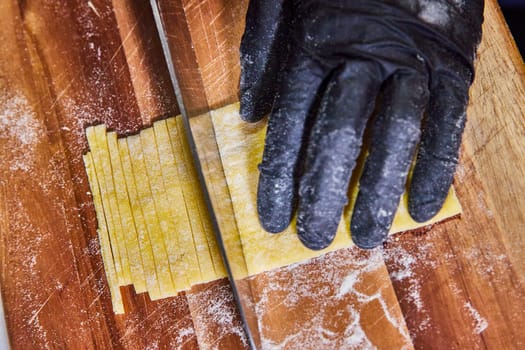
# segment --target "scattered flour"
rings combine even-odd
[[[186,294],[198,342],[201,347],[208,349],[220,349],[222,341],[232,337],[236,339],[246,348],[249,347],[241,320],[238,314],[229,284],[224,281],[214,283],[204,290]]]
[[[148,344],[147,345],[145,349],[146,350],[158,350],[159,348],[159,342],[157,341],[153,341]]]
[[[171,349],[184,349],[185,344],[190,340],[194,339],[195,335],[195,331],[192,325],[187,327],[179,328],[176,329],[177,335],[174,342],[171,343],[170,346]]]
[[[436,254],[435,249],[439,249],[431,242],[436,240],[435,235],[440,233],[432,231],[420,239],[416,239],[407,245],[388,245],[384,252],[385,259],[389,268],[390,275],[394,283],[400,283],[399,288],[403,289],[405,297],[402,302],[408,303],[409,307],[405,312],[410,328],[412,338],[416,339],[420,333],[433,327],[431,315],[431,310],[427,309],[422,298],[422,292],[425,281],[425,276],[432,273],[436,269],[443,264],[447,265],[447,269],[451,274],[462,273],[458,268],[457,258],[470,262],[470,265],[475,273],[480,276],[490,276],[489,283],[497,283],[500,277],[506,275],[502,272],[508,270],[510,265],[509,259],[506,255],[501,253],[501,248],[487,243],[482,246],[473,246],[461,251],[462,256]],[[472,330],[473,334],[480,334],[488,327],[489,323],[472,305],[470,301],[464,301],[468,296],[468,290],[459,287],[455,279],[451,279],[446,288],[449,288],[453,297],[462,304],[472,319],[473,325]],[[419,324],[410,324],[410,319],[417,319]],[[410,318],[413,312],[417,313],[417,317]],[[390,239],[395,240],[395,236]]]
[[[449,21],[448,4],[433,0],[429,1],[420,1],[421,9],[419,13],[419,18],[424,21],[428,23],[436,25],[443,26],[447,25]]]
[[[486,330],[488,326],[488,322],[485,318],[480,315],[478,311],[474,308],[470,302],[466,302],[464,305],[465,309],[467,310],[474,321],[474,330],[476,334],[479,334]]]
[[[360,325],[360,314],[353,309],[352,316],[353,321],[349,325],[345,331],[345,338],[344,345],[349,348],[370,349],[376,349],[367,336]]]
[[[390,275],[391,279],[395,282],[403,282],[407,283],[407,287],[408,292],[405,298],[419,313],[427,314],[421,295],[421,282],[415,274],[413,269],[418,264],[423,264],[425,268],[436,268],[437,262],[428,258],[433,247],[428,243],[416,246],[414,250],[408,251],[399,244],[393,248],[387,249],[383,252],[386,260],[391,262],[388,267],[391,268]],[[430,323],[428,317],[423,319],[422,326],[427,325]]]
[[[340,287],[338,292],[335,297],[339,299],[350,292],[354,289],[354,286],[359,280],[360,271],[351,271],[350,274],[345,277]]]
[[[14,172],[18,171],[29,172],[33,168],[34,162],[34,148],[37,146],[44,135],[44,127],[27,100],[22,94],[9,96],[9,95],[0,96],[0,142],[7,142],[10,146],[10,151],[6,152],[2,155],[8,162],[10,170]]]
[[[464,251],[464,255],[469,261],[473,262],[473,266],[477,274],[483,276],[491,276],[491,280],[497,283],[502,271],[505,271],[511,267],[511,264],[507,255],[501,253],[501,250],[496,247],[492,247],[488,244],[482,247],[471,247]]]
[[[407,340],[407,344],[411,344],[403,317],[396,317],[389,308],[383,295],[384,286],[380,283],[372,288],[364,282],[383,266],[382,256],[378,250],[369,254],[358,254],[354,248],[330,253],[305,263],[296,264],[268,272],[251,279],[258,285],[255,303],[262,348],[274,350],[287,349],[375,349],[376,346],[368,336],[362,324],[362,310],[376,302],[383,311],[376,321],[367,319],[365,324],[373,326],[385,320]],[[278,328],[274,325],[276,318],[280,319]],[[313,285],[310,280],[314,279],[318,282]]]
[[[477,195],[477,202],[478,206],[487,216],[489,218],[493,219],[494,217],[494,215],[492,211],[488,206],[486,202],[484,193],[483,192],[479,192]]]
[[[430,24],[431,24],[443,27],[448,26],[451,22],[451,12],[462,13],[464,12],[465,0],[405,0],[412,9],[419,9],[418,15],[420,19]]]

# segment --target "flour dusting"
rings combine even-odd
[[[494,247],[487,243],[482,247],[471,247],[465,250],[464,253],[465,257],[470,261],[474,262],[473,266],[477,274],[481,276],[490,276],[492,281],[497,282],[501,275],[501,271],[505,271],[512,267],[508,256],[502,253],[498,247]]]
[[[146,350],[158,350],[159,348],[159,344],[158,340],[153,340],[155,341],[152,341],[148,344],[147,345],[145,349]]]
[[[190,292],[186,294],[199,346],[208,349],[221,349],[221,342],[232,338],[245,348],[249,347],[241,320],[237,312],[229,284],[223,280],[209,284],[206,289],[200,291]]]
[[[364,254],[355,249],[343,249],[313,259],[309,262],[292,265],[251,277],[258,292],[254,302],[258,320],[262,348],[274,350],[289,349],[375,349],[377,346],[367,333],[367,327],[383,327],[387,325],[404,338],[407,344],[411,343],[403,317],[392,312],[387,303],[384,293],[389,281],[382,283],[378,280],[372,285],[368,282],[380,275],[383,261],[379,250]],[[370,307],[375,309],[363,319],[362,311]],[[370,320],[370,314],[377,315],[377,320]]]
[[[437,267],[438,262],[428,258],[432,249],[431,243],[425,243],[417,246],[417,248],[409,251],[399,244],[392,248],[384,250],[385,259],[395,263],[388,265],[391,268],[390,275],[393,281],[398,282],[403,282],[408,283],[408,292],[405,298],[417,311],[423,314],[428,314],[425,308],[421,295],[422,286],[418,276],[415,275],[414,269],[417,264],[423,265],[427,268],[431,269]],[[430,323],[427,315],[420,324],[420,327],[425,328]]]
[[[9,143],[9,152],[4,152],[3,156],[8,160],[10,170],[15,172],[18,171],[28,172],[33,168],[34,162],[34,148],[37,146],[44,135],[44,127],[27,100],[22,94],[0,96],[0,140]]]
[[[353,309],[352,316],[352,321],[349,325],[345,331],[346,338],[344,343],[348,348],[371,349],[377,349],[371,342],[369,338],[368,338],[360,325],[360,314]]]
[[[42,124],[37,120],[35,114],[29,105],[27,100],[22,96],[15,96],[3,102],[3,110],[0,115],[0,124],[1,130],[6,132],[22,145],[27,145],[33,142],[41,133],[40,129]]]
[[[433,0],[429,1],[420,1],[421,9],[419,13],[419,18],[424,21],[428,23],[436,25],[443,26],[447,25],[449,21],[448,4]]]
[[[468,311],[474,322],[474,330],[476,334],[480,334],[481,333],[488,328],[488,321],[483,317],[480,314],[472,305],[469,301],[464,304],[465,309]]]
[[[337,294],[336,293],[336,298],[340,298],[347,294],[353,290],[355,284],[359,281],[359,277],[360,273],[359,271],[351,271],[350,274],[345,277],[341,285]]]
[[[465,309],[459,312],[465,315],[467,322],[472,322],[471,332],[475,335],[480,334],[489,327],[489,319],[485,317],[475,308],[470,300],[475,295],[470,295],[469,290],[460,284],[462,268],[467,268],[473,275],[477,275],[488,284],[487,287],[492,288],[508,283],[504,271],[508,271],[511,265],[508,256],[503,253],[497,242],[486,242],[464,247],[458,252],[443,253],[438,241],[443,239],[440,232],[436,230],[401,244],[387,244],[384,253],[390,275],[397,289],[402,290],[403,299],[399,299],[404,307],[412,338],[417,339],[426,331],[430,331],[434,334],[439,333],[439,321],[434,322],[434,313],[430,306],[436,303],[431,301],[429,306],[425,305],[425,298],[432,297],[425,283],[429,280],[434,284],[436,271],[442,267],[451,275],[446,284],[435,288],[443,288],[444,292],[450,291],[451,299]],[[475,299],[476,303],[481,302]]]

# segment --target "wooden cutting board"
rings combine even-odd
[[[232,349],[245,347],[241,326],[226,279],[197,287],[177,297],[154,302],[123,287],[127,313],[123,316],[113,315],[96,236],[96,220],[80,155],[87,150],[84,127],[103,122],[122,135],[133,133],[157,118],[178,113],[149,5],[131,1],[23,1],[7,0],[0,3],[0,151],[0,283],[11,343],[14,349],[67,348],[213,348]],[[524,66],[494,0],[488,0],[476,80],[471,93],[471,103],[456,187],[465,212],[462,218],[437,225],[423,233],[408,233],[389,240],[384,249],[366,253],[355,249],[332,254],[295,269],[284,269],[255,277],[248,282],[260,311],[260,328],[265,344],[308,347],[319,341],[320,334],[337,346],[345,330],[361,337],[355,344],[372,344],[380,348],[522,348],[525,344],[525,232],[525,102]],[[238,48],[247,1],[162,1],[161,6],[186,107],[195,114],[235,101],[239,74]],[[217,213],[222,228],[235,228],[235,221],[227,202]],[[213,151],[205,156],[204,171],[219,172],[222,164]],[[218,182],[211,192],[215,198],[226,198],[228,188]],[[335,298],[352,275],[356,281],[341,300]],[[295,297],[303,301],[300,307],[292,302]]]

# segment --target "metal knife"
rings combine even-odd
[[[249,346],[253,349],[260,349],[260,337],[257,325],[257,317],[254,307],[253,299],[249,284],[244,273],[240,273],[229,263],[234,260],[238,261],[239,257],[233,257],[232,254],[238,254],[238,250],[234,251],[226,244],[221,233],[222,226],[216,215],[217,208],[224,203],[215,203],[210,193],[211,183],[203,168],[201,161],[204,153],[214,152],[218,155],[218,149],[215,139],[209,111],[204,111],[188,106],[188,99],[206,99],[204,90],[192,90],[192,94],[198,94],[202,96],[185,96],[176,69],[173,59],[177,49],[169,39],[167,33],[165,19],[162,15],[161,0],[150,0],[154,18],[171,80],[185,125],[186,135],[192,151],[193,160],[198,173],[200,183],[206,200],[207,208],[212,220],[218,244],[228,273],[231,286],[244,326]],[[198,116],[200,126],[197,131],[195,121]],[[203,126],[208,123],[209,127],[204,129]]]

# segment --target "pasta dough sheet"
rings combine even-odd
[[[302,245],[296,234],[295,221],[284,232],[277,234],[271,234],[264,231],[258,222],[256,204],[257,181],[259,173],[257,167],[262,158],[266,128],[266,122],[262,121],[254,124],[243,122],[239,116],[239,104],[233,104],[211,112],[218,146],[235,213],[249,276],[283,266],[307,260],[337,249],[348,247],[353,245],[350,235],[349,226],[351,215],[351,209],[357,195],[357,180],[349,188],[350,199],[349,204],[345,210],[334,241],[328,248],[318,251],[310,250]],[[406,193],[403,195],[390,232],[394,233],[419,228],[461,213],[461,208],[453,189],[451,188],[443,208],[434,218],[424,223],[416,223],[408,214]]]
[[[87,128],[86,132],[91,151],[83,156],[92,192],[99,226],[98,230],[102,255],[115,313],[124,313],[124,308],[119,286],[133,284],[137,293],[148,292],[152,300],[172,296],[197,284],[225,277],[226,272],[216,240],[184,131],[181,116],[155,122],[153,126],[126,138],[118,138],[114,132],[107,133],[104,125]],[[298,263],[334,250],[351,246],[349,223],[352,207],[357,194],[357,178],[355,174],[349,190],[350,200],[341,220],[334,242],[325,250],[313,251],[304,247],[297,237],[294,220],[288,229],[279,234],[269,234],[260,227],[256,209],[256,194],[259,171],[257,167],[262,157],[266,127],[266,122],[251,124],[240,121],[237,103],[211,112],[212,121],[237,224],[238,232],[227,232],[223,238],[229,247],[239,247],[239,254],[231,259],[230,264],[237,277],[253,275],[294,263]],[[443,208],[431,221],[420,224],[412,220],[407,211],[407,196],[403,195],[390,233],[410,230],[436,222],[461,213],[461,208],[452,188]],[[214,172],[208,180],[212,186],[224,184]]]

